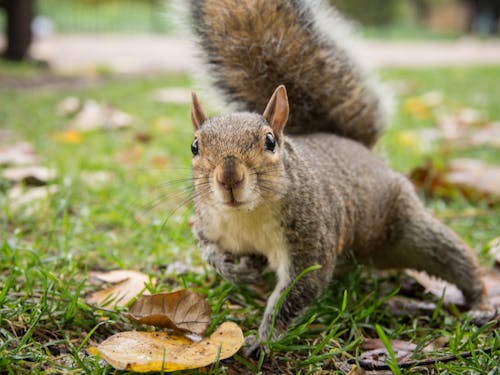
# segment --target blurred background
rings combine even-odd
[[[18,60],[29,56],[39,60],[50,62],[56,52],[50,50],[59,48],[58,41],[62,48],[70,48],[61,40],[54,40],[49,45],[43,44],[55,35],[78,34],[155,34],[159,36],[180,36],[184,35],[168,0],[0,0],[0,27],[3,33],[0,43],[7,59]],[[374,39],[391,40],[455,40],[471,35],[483,38],[499,37],[500,0],[330,0],[334,5],[358,24],[366,37]],[[34,44],[33,48],[28,55],[29,46]],[[79,42],[75,40],[71,44]]]

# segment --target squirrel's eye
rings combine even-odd
[[[276,141],[272,133],[268,133],[266,134],[265,143],[265,149],[268,151],[274,152],[275,150],[276,145]]]
[[[193,156],[195,156],[199,154],[199,151],[198,140],[199,139],[195,138],[192,143],[191,145],[191,149]]]

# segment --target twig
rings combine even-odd
[[[398,364],[399,368],[408,368],[416,366],[423,366],[432,365],[438,363],[445,363],[460,359],[461,358],[467,358],[471,357],[475,354],[483,353],[490,354],[493,348],[490,347],[485,349],[478,349],[473,352],[463,352],[456,355],[451,355],[430,359],[417,360],[399,363]],[[377,364],[371,361],[359,360],[358,365],[366,370],[378,371],[391,370],[389,366],[385,364]],[[357,363],[355,359],[350,359],[347,363],[353,364]]]

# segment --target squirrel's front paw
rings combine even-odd
[[[255,335],[250,335],[245,338],[244,347],[239,351],[244,357],[248,358],[252,357],[253,358],[258,358],[261,352],[268,354],[270,353],[270,349],[268,345],[258,340]]]
[[[238,257],[228,253],[220,253],[217,258],[212,258],[210,262],[220,275],[226,279],[234,282],[255,283],[260,277],[268,261],[264,257],[257,255],[245,255]]]

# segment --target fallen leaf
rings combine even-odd
[[[465,306],[465,299],[462,292],[454,285],[434,277],[428,275],[424,272],[420,272],[409,270],[405,272],[415,279],[418,283],[424,287],[426,291],[434,295],[440,299],[445,291],[444,303],[448,304],[452,303],[459,306]],[[482,279],[485,285],[489,302],[492,307],[500,308],[500,270],[496,268],[489,269],[483,268],[480,271]]]
[[[436,308],[436,304],[432,302],[420,301],[416,299],[399,296],[396,296],[391,298],[385,303],[388,307],[391,313],[392,314],[398,316],[432,316]]]
[[[64,116],[69,116],[75,114],[79,109],[81,104],[79,99],[75,97],[71,96],[64,99],[57,104],[56,111],[59,115]]]
[[[360,347],[364,350],[385,349],[385,346],[381,339],[375,338],[365,338],[362,342]],[[391,347],[395,350],[410,352],[414,351],[416,349],[417,345],[407,341],[401,340],[390,340]]]
[[[440,132],[440,138],[444,139],[447,145],[452,145],[458,147],[467,147],[485,145],[489,145],[495,147],[500,147],[500,123],[491,122],[487,122],[485,118],[477,111],[473,109],[464,109],[456,114],[447,114],[439,116],[437,120],[437,125]]]
[[[70,124],[72,128],[82,131],[93,131],[101,129],[118,129],[131,126],[133,119],[129,114],[123,112],[112,106],[101,104],[93,100],[87,100],[80,111],[76,115],[72,122]]]
[[[366,373],[366,371],[362,368],[355,365],[352,365],[352,367],[348,373],[346,374],[349,375],[365,375]]]
[[[440,336],[433,340],[421,349],[425,352],[430,352],[439,350],[447,346],[450,340],[450,338],[446,336]]]
[[[427,107],[432,107],[430,108],[436,107],[442,104],[444,99],[444,94],[440,91],[431,91],[421,95],[419,98]]]
[[[155,101],[162,103],[173,104],[189,104],[191,101],[191,90],[183,88],[161,88],[163,89],[158,89],[154,91],[153,96]]]
[[[424,120],[430,118],[431,114],[431,107],[420,97],[410,97],[405,100],[403,104],[404,109],[408,113],[414,118],[420,120]]]
[[[172,130],[173,125],[171,119],[166,117],[160,117],[156,119],[155,119],[153,123],[154,129],[163,133],[166,133]]]
[[[203,273],[203,267],[199,266],[194,267],[190,264],[187,264],[180,261],[176,261],[164,266],[165,268],[165,274],[168,275],[181,275],[186,274],[190,272],[201,273]]]
[[[53,133],[51,136],[54,140],[60,143],[67,144],[78,144],[82,142],[83,140],[83,136],[81,132],[77,130],[73,129],[69,129],[59,132]]]
[[[151,164],[158,168],[162,168],[166,167],[169,163],[169,160],[165,156],[158,154],[154,155],[153,155],[151,159]]]
[[[489,125],[477,130],[471,134],[467,137],[471,145],[476,146],[485,145],[490,145],[496,147],[500,147],[500,123],[493,123]],[[467,144],[466,141],[463,142]]]
[[[10,203],[10,208],[12,211],[16,211],[22,208],[29,207],[29,213],[37,208],[33,203],[44,200],[48,197],[58,192],[59,190],[58,186],[54,185],[48,185],[46,186],[36,187],[28,189],[24,188],[20,186],[15,186],[8,191],[7,196]]]
[[[497,267],[492,269],[483,269],[482,276],[483,280],[485,284],[488,296],[490,303],[493,307],[500,307],[498,303],[498,297],[500,297],[500,271]]]
[[[203,335],[210,324],[210,319],[211,309],[203,296],[190,290],[180,290],[180,291],[169,293],[161,293],[153,295],[143,295],[130,306],[129,311],[126,315],[132,320],[138,323],[152,325],[157,327],[174,329],[187,331],[195,333],[199,335]]]
[[[24,167],[13,167],[7,168],[2,171],[2,177],[10,181],[15,182],[23,182],[28,185],[33,185],[38,186],[47,184],[50,181],[56,178],[57,173],[54,169],[50,169],[42,166],[28,166]]]
[[[113,180],[114,174],[110,172],[106,171],[82,171],[80,174],[80,179],[86,184],[90,187],[93,188],[99,187],[108,183]]]
[[[385,347],[384,348],[369,350],[364,352],[360,354],[359,359],[364,365],[368,365],[371,367],[386,365],[385,364],[392,358]],[[397,362],[400,363],[405,362],[413,353],[413,351],[409,351],[392,348]]]
[[[489,252],[494,258],[496,267],[500,267],[500,237],[497,237],[489,243]]]
[[[8,145],[0,148],[0,165],[28,165],[37,163],[38,159],[33,148],[31,144],[26,142],[20,142],[12,145]]]
[[[453,304],[461,306],[465,305],[465,300],[462,292],[454,285],[445,281],[429,275],[424,272],[415,271],[411,270],[406,270],[406,273],[415,279],[418,283],[424,287],[426,292],[434,295],[439,298],[444,296],[443,300],[445,304]]]
[[[137,132],[134,136],[134,140],[141,143],[150,143],[153,137],[149,134],[144,132]]]
[[[469,188],[480,193],[500,197],[500,168],[487,165],[478,160],[470,159],[456,159],[449,162],[449,170],[446,176],[447,179],[450,183],[461,186],[465,188]]]
[[[155,284],[157,280],[149,278],[149,276],[139,272],[130,270],[117,270],[108,272],[89,272],[88,276],[91,281],[104,282],[114,284],[110,287],[93,293],[85,299],[87,304],[102,307],[112,308],[125,306],[140,294],[150,294],[146,287],[150,282]]]
[[[410,177],[417,187],[435,195],[448,197],[452,197],[457,193],[472,201],[476,201],[486,199],[491,203],[500,201],[500,168],[488,165],[478,160],[470,159],[455,159],[450,161],[444,167],[439,169],[434,167],[429,161],[424,166],[416,168],[410,173]]]
[[[235,323],[225,322],[219,326],[211,336],[198,342],[193,341],[183,336],[171,334],[167,332],[140,332],[136,331],[119,333],[110,337],[96,347],[89,347],[88,352],[94,355],[98,354],[112,366],[116,369],[140,372],[161,371],[169,372],[178,370],[198,368],[208,366],[216,361],[228,358],[234,355],[242,346],[244,339],[241,329]]]
[[[144,149],[141,145],[135,144],[130,147],[115,154],[115,158],[118,163],[126,167],[133,167],[136,163],[144,158]]]

